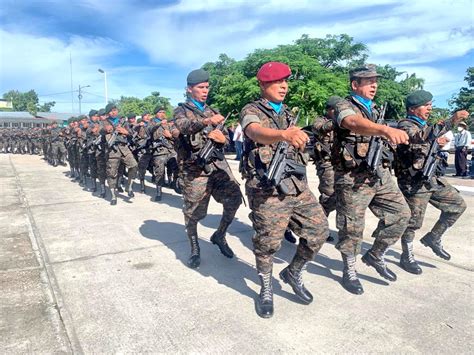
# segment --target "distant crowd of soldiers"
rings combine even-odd
[[[385,261],[385,254],[397,241],[401,241],[400,267],[408,273],[418,275],[423,272],[415,258],[413,244],[415,232],[421,228],[428,202],[441,211],[439,218],[431,229],[420,241],[436,255],[446,260],[452,258],[442,245],[442,237],[464,212],[467,206],[460,194],[439,172],[439,147],[447,143],[442,135],[468,118],[468,111],[458,111],[448,120],[432,125],[427,122],[432,110],[432,94],[423,90],[413,91],[405,100],[407,115],[394,128],[384,124],[386,105],[378,107],[373,100],[378,88],[378,74],[374,66],[357,67],[349,73],[350,94],[344,98],[332,96],[327,100],[325,117],[318,117],[313,125],[302,129],[296,126],[297,116],[283,102],[289,90],[288,80],[292,71],[285,63],[269,62],[262,65],[256,75],[262,96],[242,107],[239,121],[245,138],[240,167],[250,211],[249,217],[255,231],[252,242],[261,289],[256,301],[256,313],[265,319],[273,316],[273,258],[280,248],[284,237],[293,242],[299,241],[293,259],[279,274],[280,280],[289,285],[302,303],[309,304],[314,300],[311,292],[305,287],[302,276],[308,263],[312,261],[329,236],[328,215],[335,210],[338,233],[336,248],[340,251],[342,260],[342,286],[350,293],[360,295],[365,293],[356,269],[356,258],[361,253],[366,209],[370,210],[380,220],[373,234],[374,242],[361,258],[363,262],[374,269],[380,276],[392,282],[398,278]],[[46,160],[54,166],[69,162],[71,178],[95,192],[100,189],[99,197],[107,197],[106,181],[110,191],[111,205],[117,204],[117,193],[125,190],[130,198],[134,197],[132,182],[138,175],[141,192],[145,192],[145,174],[149,170],[156,185],[155,201],[161,201],[164,183],[183,195],[183,211],[185,228],[191,251],[187,264],[192,269],[200,267],[201,259],[197,224],[206,216],[211,196],[224,207],[218,227],[209,239],[225,257],[232,258],[234,254],[226,239],[226,232],[243,200],[242,193],[225,157],[224,148],[230,143],[225,119],[217,110],[206,104],[209,91],[209,73],[199,68],[188,74],[186,87],[187,99],[174,110],[173,119],[168,121],[164,107],[157,107],[152,114],[145,112],[138,123],[135,115],[120,117],[116,105],[110,104],[98,111],[93,110],[61,129],[55,123],[44,130],[11,134],[18,138],[1,139],[4,152],[28,152],[28,142],[34,141],[30,152],[41,146]],[[305,169],[309,159],[306,147],[311,141],[319,180],[319,202],[309,188]]]
[[[40,154],[43,142],[42,133],[41,128],[25,129],[18,129],[0,128],[0,153],[23,154]]]

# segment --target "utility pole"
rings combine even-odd
[[[79,85],[78,91],[79,107],[79,114],[80,116],[82,112],[81,111],[81,101],[83,96],[82,93],[82,89],[85,88],[90,87],[90,85],[84,86]]]

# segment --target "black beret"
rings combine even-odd
[[[129,114],[128,113],[127,118],[130,119],[136,118],[136,115],[132,113],[133,114]]]
[[[187,77],[187,84],[190,86],[209,81],[209,73],[202,69],[198,69],[190,72]]]
[[[372,64],[369,64],[365,66],[352,69],[349,73],[350,77],[350,80],[357,78],[366,78],[382,76],[382,75],[377,73],[376,70],[376,66]]]
[[[153,114],[156,114],[160,111],[166,111],[164,107],[162,106],[157,106],[153,112],[155,113]]]
[[[95,116],[99,113],[98,112],[97,110],[92,110],[94,109],[90,110],[89,114],[87,115],[90,117]]]
[[[405,102],[407,110],[408,108],[417,107],[423,105],[432,100],[433,96],[430,92],[423,90],[416,90],[408,95]]]
[[[110,103],[106,105],[105,109],[105,113],[108,114],[114,109],[117,108],[115,104],[111,103]]]
[[[99,109],[97,114],[100,116],[105,115],[105,109],[101,108],[103,109]]]
[[[332,96],[330,97],[329,97],[326,103],[326,108],[335,108],[335,105],[342,100],[342,98],[338,96]]]

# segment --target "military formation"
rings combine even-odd
[[[335,210],[338,235],[336,247],[340,252],[343,266],[342,285],[351,294],[360,295],[365,291],[356,271],[357,259],[361,252],[365,215],[368,208],[379,220],[372,245],[360,259],[382,277],[393,282],[398,278],[385,261],[385,255],[391,246],[400,242],[402,247],[400,266],[410,274],[422,274],[413,252],[416,231],[421,228],[428,202],[441,211],[439,218],[429,233],[419,241],[443,259],[450,260],[450,255],[442,246],[443,235],[465,211],[466,205],[459,193],[440,173],[438,149],[444,145],[442,135],[469,117],[468,111],[457,111],[451,118],[433,125],[427,123],[432,107],[432,94],[423,90],[414,91],[406,97],[406,115],[395,128],[386,124],[386,105],[377,106],[374,101],[378,87],[378,74],[374,66],[369,65],[351,70],[348,79],[350,94],[344,98],[333,96],[327,99],[325,116],[315,118],[314,125],[300,129],[296,124],[299,115],[285,104],[291,70],[287,63],[269,62],[262,65],[256,74],[261,96],[244,106],[238,118],[245,136],[239,170],[245,183],[245,192],[250,210],[249,216],[255,232],[252,241],[261,288],[255,301],[257,314],[266,319],[274,314],[273,289],[273,259],[285,238],[293,242],[298,241],[293,259],[279,274],[280,279],[290,286],[302,304],[310,304],[314,298],[304,284],[303,277],[307,264],[313,260],[329,236],[327,216]],[[162,201],[162,187],[168,187],[183,195],[183,210],[185,230],[190,244],[189,267],[195,269],[201,265],[201,256],[197,224],[206,216],[211,196],[224,207],[219,225],[210,239],[225,257],[234,258],[234,253],[226,238],[226,232],[244,198],[224,154],[225,147],[230,143],[225,118],[217,109],[206,104],[209,91],[209,74],[200,68],[187,75],[186,100],[175,108],[172,119],[168,120],[164,107],[157,107],[152,113],[144,112],[138,122],[135,115],[120,117],[116,106],[110,103],[103,109],[93,110],[61,129],[55,123],[43,130],[0,132],[0,145],[3,153],[42,154],[52,166],[70,164],[70,177],[102,198],[110,196],[110,205],[117,205],[117,194],[125,191],[130,199],[135,196],[131,185],[136,177],[140,182],[140,192],[145,193],[145,174],[149,171],[156,186],[155,201]],[[306,174],[311,155],[319,178],[319,200],[310,190]]]

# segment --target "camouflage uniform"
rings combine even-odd
[[[335,181],[334,176],[334,169],[331,160],[331,151],[333,143],[333,132],[334,126],[333,121],[325,117],[317,117],[312,128],[316,138],[314,149],[315,164],[319,181],[318,189],[320,193],[319,201],[324,210],[326,215],[335,210],[336,208],[336,198],[334,186]]]
[[[215,110],[205,104],[203,112],[198,109],[190,100],[179,105],[174,112],[176,126],[180,133],[178,147],[178,159],[180,166],[184,202],[183,209],[186,231],[191,244],[191,250],[190,267],[199,267],[199,249],[197,233],[197,223],[206,216],[211,195],[219,203],[223,205],[223,214],[218,228],[211,238],[211,242],[218,245],[222,253],[230,258],[234,255],[226,243],[225,236],[228,227],[231,223],[239,206],[242,202],[240,189],[225,159],[213,161],[203,169],[196,162],[196,156],[207,140],[207,133],[214,127],[204,125],[203,120],[216,114]],[[228,145],[228,135],[225,130],[226,140]],[[191,262],[194,255],[196,262]]]
[[[137,173],[138,165],[131,151],[128,146],[128,137],[117,133],[115,143],[108,150],[106,167],[107,179],[108,185],[112,192],[112,204],[116,204],[115,191],[117,187],[117,180],[119,176],[120,165],[123,164],[128,170],[127,192],[129,193],[129,197],[133,197],[133,192],[131,189],[131,184]],[[109,118],[108,121],[115,129],[119,124],[118,118],[113,120]],[[106,142],[109,142],[113,134],[102,131],[102,133],[105,137]]]
[[[106,193],[105,187],[105,183],[107,175],[106,171],[107,161],[106,157],[107,149],[106,145],[105,136],[100,133],[103,131],[104,124],[101,120],[97,124],[100,126],[98,136],[94,137],[95,143],[94,142],[95,148],[95,155],[97,166],[97,174],[100,186],[100,197],[105,197]]]
[[[324,243],[328,234],[328,225],[326,217],[321,206],[309,189],[306,178],[300,178],[296,176],[290,176],[283,179],[282,183],[286,185],[289,191],[287,195],[282,194],[275,188],[264,184],[262,177],[271,161],[278,144],[265,145],[254,142],[245,135],[244,143],[243,164],[243,176],[246,180],[246,193],[251,211],[249,216],[255,230],[253,241],[256,264],[258,272],[266,274],[271,273],[273,265],[273,256],[280,248],[285,231],[288,226],[300,239],[293,262],[297,259],[304,264],[313,259]],[[271,107],[266,99],[260,99],[245,106],[240,113],[240,122],[244,133],[248,125],[252,123],[258,123],[263,127],[275,129],[286,129],[292,115],[285,105],[278,115]],[[296,151],[290,145],[289,156],[298,163],[306,165],[307,155]]]
[[[54,167],[60,162],[62,163],[66,157],[66,149],[64,143],[63,133],[60,128],[55,128],[51,129],[50,133],[51,145],[51,156]]]
[[[364,159],[369,148],[370,137],[360,135],[343,128],[340,124],[344,118],[351,114],[358,114],[374,122],[379,114],[376,107],[373,103],[371,114],[355,97],[349,97],[336,104],[335,124],[336,128],[334,140],[333,160],[335,164],[335,186],[337,202],[337,226],[339,230],[339,241],[336,246],[345,256],[354,256],[360,253],[363,235],[365,212],[368,206],[375,216],[384,221],[384,226],[378,234],[372,248],[374,252],[382,255],[387,248],[395,243],[401,236],[406,228],[410,213],[406,201],[394,182],[387,166],[381,166],[382,174],[382,179],[378,179],[367,171]]]
[[[457,190],[448,183],[446,179],[435,174],[429,181],[422,180],[421,174],[431,143],[430,135],[433,130],[438,131],[441,136],[453,126],[452,121],[447,121],[444,127],[439,124],[433,126],[428,124],[423,125],[412,119],[408,118],[399,122],[398,127],[407,132],[410,138],[410,144],[397,146],[397,167],[396,172],[399,186],[406,199],[411,210],[411,216],[408,226],[402,236],[402,244],[411,244],[414,239],[416,230],[421,229],[427,205],[429,203],[441,211],[439,219],[428,234],[422,239],[431,238],[441,248],[441,239],[446,230],[454,224],[466,209],[466,204]]]

